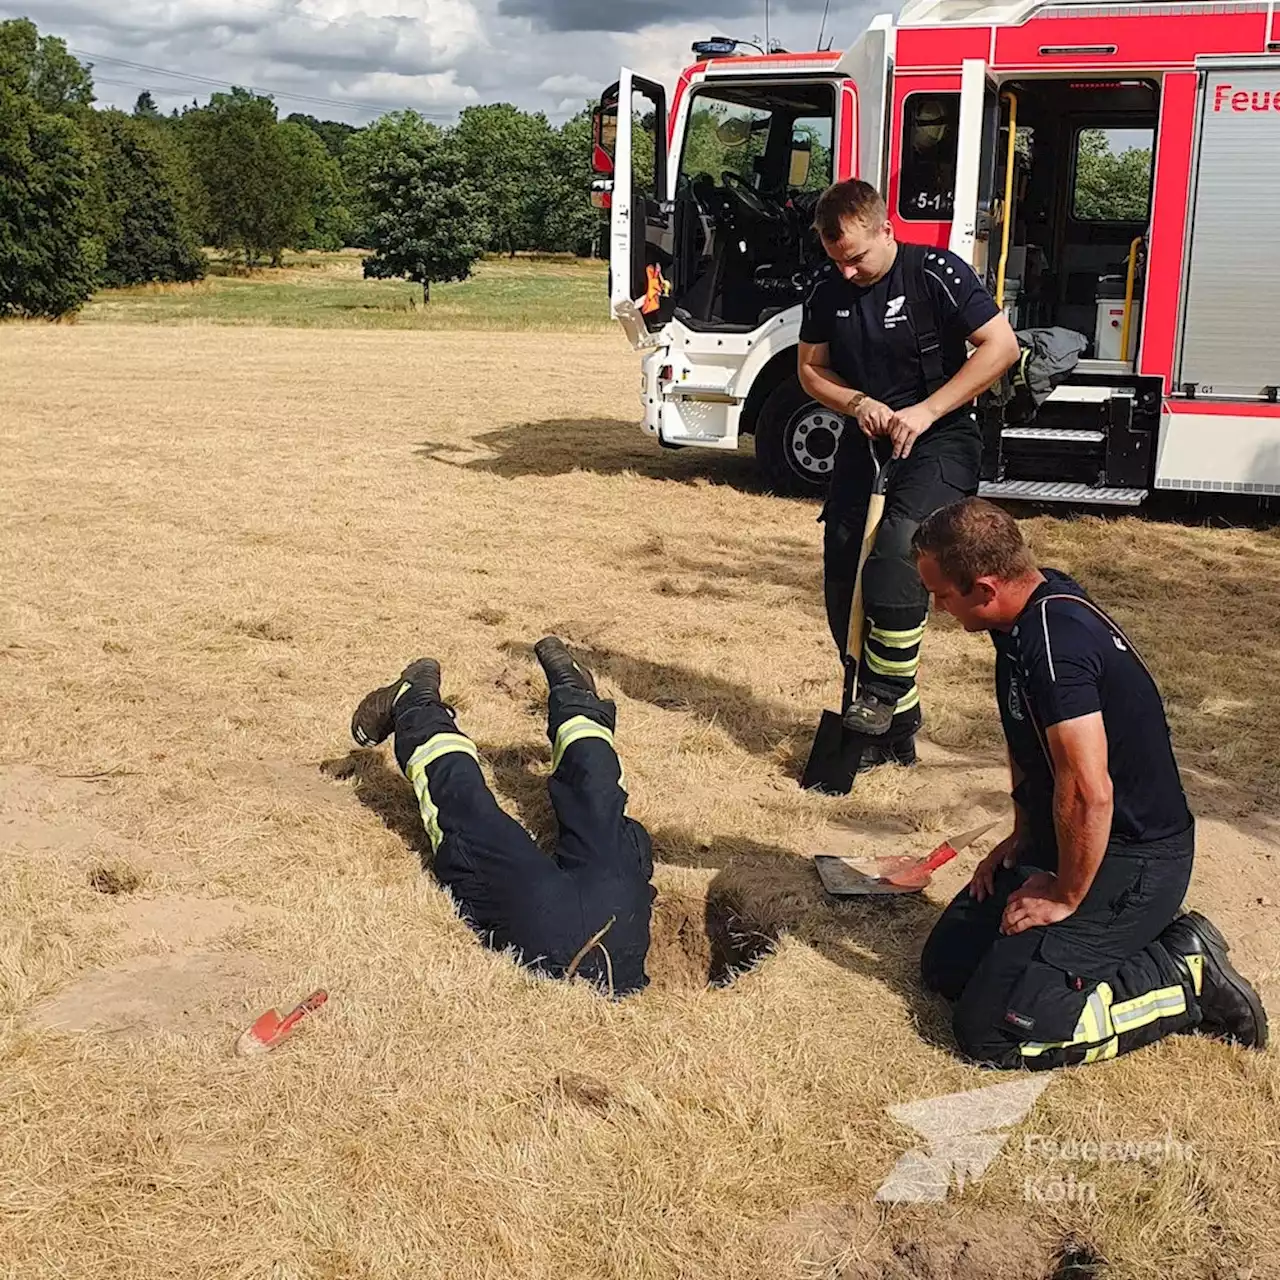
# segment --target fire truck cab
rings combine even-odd
[[[1027,425],[1010,425],[993,397],[983,397],[982,493],[995,497],[1137,506],[1154,489],[1280,495],[1280,314],[1266,282],[1275,210],[1280,206],[1280,12],[1267,0],[1220,3],[1084,3],[1058,0],[909,0],[897,18],[879,16],[847,51],[708,57],[685,70],[668,103],[664,87],[624,69],[596,110],[597,203],[610,209],[610,308],[642,357],[643,428],[663,446],[733,449],[749,434],[767,483],[775,492],[821,493],[845,422],[801,391],[795,368],[802,304],[825,254],[810,225],[817,196],[832,181],[858,176],[882,190],[898,238],[948,248],[972,263],[1018,330],[1065,326],[1088,340],[1082,359]]]

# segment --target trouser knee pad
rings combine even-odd
[[[905,629],[918,625],[927,611],[928,594],[920,580],[912,549],[912,540],[919,522],[903,515],[891,515],[882,523],[863,571],[863,593],[867,615],[882,627]]]

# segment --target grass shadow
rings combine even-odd
[[[324,760],[319,767],[322,773],[335,779],[352,782],[356,799],[375,814],[391,832],[416,854],[425,869],[430,866],[432,851],[425,831],[414,791],[402,774],[388,765],[383,754],[376,749],[357,749],[342,756]]]
[[[677,664],[654,662],[605,647],[592,648],[585,656],[593,670],[614,682],[627,696],[665,710],[686,712],[708,725],[720,728],[740,747],[751,754],[778,760],[787,775],[799,779],[810,745],[814,725],[801,721],[778,705],[755,696],[746,685]]]
[[[582,471],[604,476],[631,474],[654,480],[727,485],[749,494],[766,493],[750,451],[729,453],[699,449],[665,449],[645,437],[640,424],[614,419],[571,419],[565,418],[513,424],[474,436],[467,446],[425,440],[413,450],[416,456],[435,462],[510,479],[525,477],[555,477]],[[489,456],[470,456],[476,448],[486,450]]]

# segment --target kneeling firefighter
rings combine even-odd
[[[1109,1059],[1176,1032],[1198,1032],[1260,1049],[1267,1041],[1267,1017],[1257,993],[1227,960],[1228,946],[1217,928],[1199,912],[1180,913],[1193,868],[1195,827],[1184,795],[1158,686],[1122,628],[1065,573],[1037,567],[1013,517],[992,504],[971,498],[929,515],[915,536],[921,577],[937,603],[970,631],[989,630],[996,650],[996,689],[1012,772],[1015,830],[988,855],[940,918],[924,947],[921,964],[924,984],[952,1001],[956,1040],[964,1055],[986,1066],[1046,1069]]]

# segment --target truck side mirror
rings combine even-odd
[[[617,125],[617,103],[608,104],[602,103],[594,108],[592,114],[592,134],[593,142],[591,167],[595,173],[611,176],[613,172]]]

